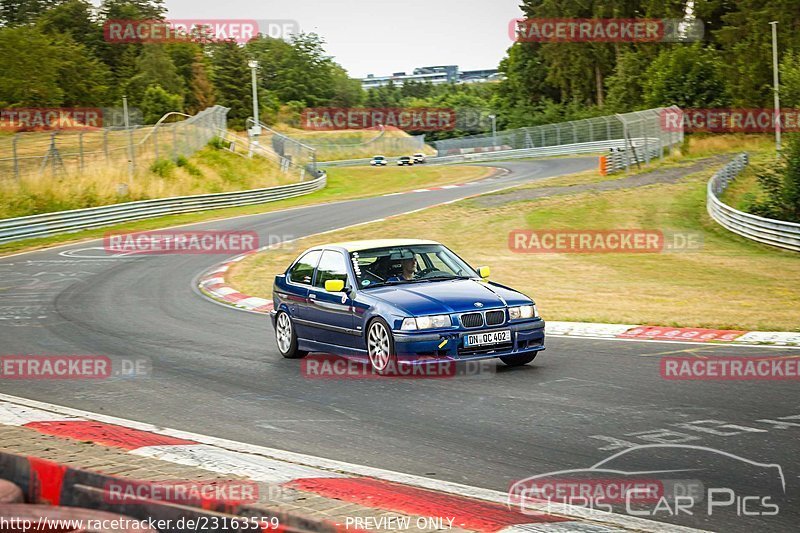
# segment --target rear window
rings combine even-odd
[[[313,273],[319,260],[322,251],[310,251],[303,256],[292,267],[289,272],[289,280],[295,283],[307,285],[312,285]]]

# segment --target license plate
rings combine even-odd
[[[506,343],[510,343],[512,339],[510,330],[504,330],[500,331],[496,331],[472,334],[470,334],[465,337],[464,346],[469,347],[500,344]]]

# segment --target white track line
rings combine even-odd
[[[69,416],[88,419],[192,441],[209,446],[219,448],[240,454],[248,454],[286,463],[293,463],[301,472],[303,468],[321,469],[333,475],[342,474],[365,476],[497,503],[507,504],[508,493],[386,470],[240,442],[168,428],[159,427],[154,425],[18,397],[0,393],[0,400],[21,406],[51,412],[62,417]],[[554,513],[579,520],[587,520],[596,525],[606,525],[653,533],[692,532],[703,531],[623,515],[592,510],[582,513],[572,507],[568,508],[552,504],[548,508]],[[237,473],[242,473],[241,459],[236,461]],[[215,452],[215,457],[221,457],[220,452]],[[187,462],[193,459],[185,458]]]

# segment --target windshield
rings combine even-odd
[[[359,288],[365,288],[385,285],[470,278],[480,276],[472,268],[447,248],[437,243],[427,245],[415,245],[370,249],[350,253]]]

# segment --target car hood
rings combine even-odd
[[[518,292],[499,285],[471,279],[461,280],[439,281],[382,287],[369,290],[368,294],[400,309],[413,316],[457,313],[530,303],[530,299]]]

